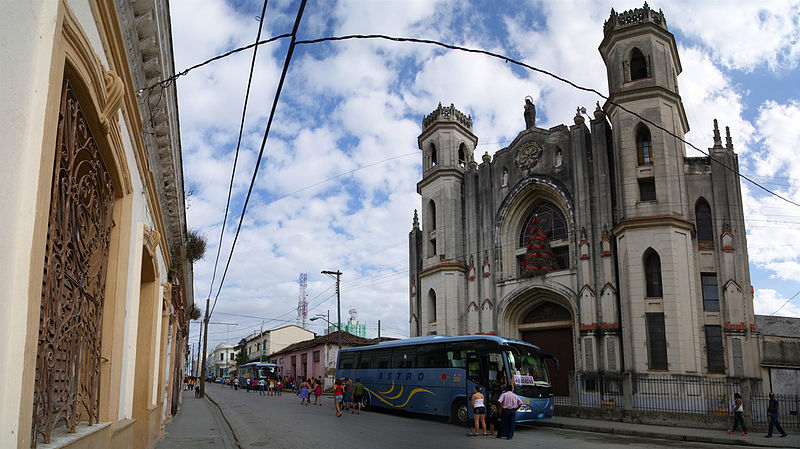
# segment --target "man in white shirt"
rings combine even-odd
[[[512,386],[508,383],[505,387],[505,392],[499,397],[498,401],[502,409],[500,428],[496,438],[500,438],[503,434],[508,440],[512,439],[515,428],[515,417],[516,411],[522,404],[521,400],[512,390]]]

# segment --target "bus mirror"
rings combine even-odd
[[[560,371],[560,365],[558,360],[557,357],[552,354],[541,354],[542,359],[552,359],[555,363],[556,372],[559,373]]]

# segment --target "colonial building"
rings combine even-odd
[[[224,343],[219,343],[207,358],[207,376],[212,377],[227,377],[232,369],[236,366],[236,354],[235,345]]]
[[[53,0],[4,3],[0,29],[0,83],[4,87],[0,105],[5,125],[0,167],[0,254],[0,282],[3,286],[0,362],[0,437],[3,447],[86,447],[153,448],[167,420],[177,411],[186,357],[187,313],[193,305],[191,264],[187,260],[183,181],[175,85],[145,89],[174,72],[167,0]]]
[[[251,361],[267,360],[267,355],[281,350],[292,344],[316,337],[313,332],[296,325],[289,325],[281,327],[261,332],[257,332],[246,339],[245,351]]]
[[[525,127],[508,147],[474,161],[478,137],[473,133],[471,117],[442,104],[423,120],[418,142],[424,168],[417,189],[422,198],[421,227],[416,210],[410,235],[410,335],[493,333],[534,342],[561,360],[561,373],[553,379],[557,394],[567,394],[567,371],[697,374],[757,377],[760,373],[758,335],[754,319],[737,158],[727,127],[724,143],[716,122],[709,124],[710,157],[687,157],[683,137],[689,129],[677,81],[682,69],[676,43],[662,12],[645,7],[619,14],[612,10],[599,49],[607,69],[609,100],[586,121],[579,109],[572,124],[543,129],[535,125],[535,105],[528,99],[522,112]]]

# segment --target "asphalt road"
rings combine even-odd
[[[210,399],[218,403],[243,448],[319,449],[426,448],[442,449],[451,448],[463,449],[474,448],[552,448],[565,447],[571,449],[607,447],[641,448],[668,447],[719,448],[719,445],[652,439],[539,427],[518,426],[513,440],[490,437],[466,437],[467,429],[447,423],[446,419],[420,415],[382,411],[371,411],[353,415],[348,412],[341,417],[336,418],[332,397],[323,397],[323,406],[302,406],[299,399],[291,391],[280,396],[261,396],[257,393],[231,389],[214,384],[205,386]]]

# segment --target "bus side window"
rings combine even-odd
[[[370,351],[360,351],[360,358],[359,356],[357,367],[360,369],[370,369],[371,353]]]
[[[371,369],[386,369],[390,367],[391,363],[392,354],[391,350],[380,350],[372,352],[371,363]]]
[[[422,345],[418,347],[418,368],[444,368],[449,366],[448,363],[445,352],[445,344],[428,344],[426,345]]]
[[[355,354],[351,352],[346,353],[340,353],[339,360],[339,369],[354,369]]]
[[[401,347],[393,349],[393,359],[391,367],[394,369],[412,369],[417,367],[416,357],[416,347]]]
[[[447,349],[448,367],[459,368],[467,368],[467,352],[475,352],[475,342],[466,341],[464,342],[459,342],[447,343],[446,347]]]

